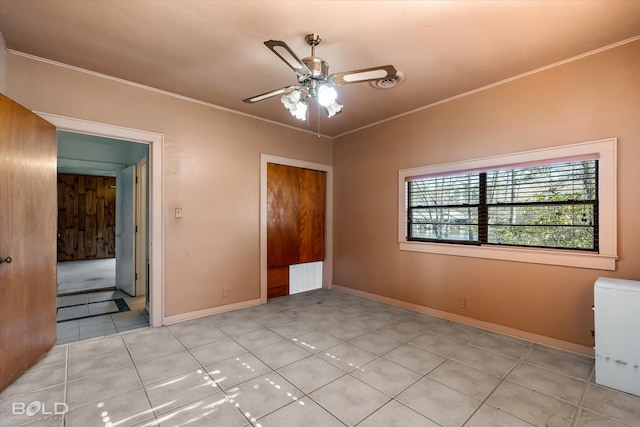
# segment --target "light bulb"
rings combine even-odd
[[[289,91],[288,91],[281,97],[281,101],[288,110],[292,111],[296,108],[296,104],[300,101],[301,95],[299,90],[294,89]]]
[[[326,107],[325,106],[327,116],[330,118],[333,117],[341,112],[342,112],[343,106],[336,102],[334,102]]]
[[[327,107],[334,103],[337,97],[337,93],[335,89],[331,86],[327,85],[321,85],[318,90],[318,102],[322,107]]]
[[[296,108],[291,110],[291,114],[296,118],[299,120],[306,120],[307,106],[306,102],[301,101],[297,103]]]

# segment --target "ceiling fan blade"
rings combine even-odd
[[[340,85],[363,82],[375,80],[387,79],[391,79],[395,77],[397,71],[394,66],[390,65],[376,67],[342,72],[334,74],[329,77],[329,78],[333,84]]]
[[[243,102],[248,103],[255,103],[284,93],[290,88],[297,88],[297,86],[287,86],[281,88],[264,93],[259,95],[244,99]]]
[[[268,40],[263,43],[286,63],[289,67],[299,74],[308,74],[311,72],[308,68],[297,56],[289,47],[286,43],[282,41],[272,40]]]

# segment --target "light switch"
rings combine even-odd
[[[182,208],[175,208],[175,217],[178,218],[182,218]]]

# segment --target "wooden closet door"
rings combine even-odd
[[[325,208],[326,176],[325,172],[269,163],[267,167],[267,275],[268,299],[289,294],[288,271],[290,265],[324,260],[325,246],[324,240],[325,232]]]
[[[299,218],[300,190],[297,169],[293,167],[268,163],[267,169],[267,267],[287,266],[298,262],[300,242],[299,229]]]
[[[306,169],[298,169],[298,179],[300,191],[299,196],[299,247],[297,263],[304,263],[324,260],[325,250],[325,193],[326,173],[324,172]]]

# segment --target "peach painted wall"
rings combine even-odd
[[[640,190],[640,42],[634,42],[445,103],[334,140],[334,284],[584,346],[594,345],[590,331],[593,327],[593,283],[600,276],[640,280]],[[457,161],[602,139],[618,137],[618,260],[616,272],[399,251],[397,243],[398,169]],[[466,297],[466,309],[457,308],[458,297]]]
[[[260,154],[264,153],[325,164],[332,162],[332,143],[313,135],[108,79],[9,53],[6,59],[6,95],[32,110],[164,134],[164,316],[170,316],[259,298],[260,282],[259,259]],[[174,219],[175,207],[183,208],[183,219]],[[229,298],[222,298],[222,287],[229,287]]]

